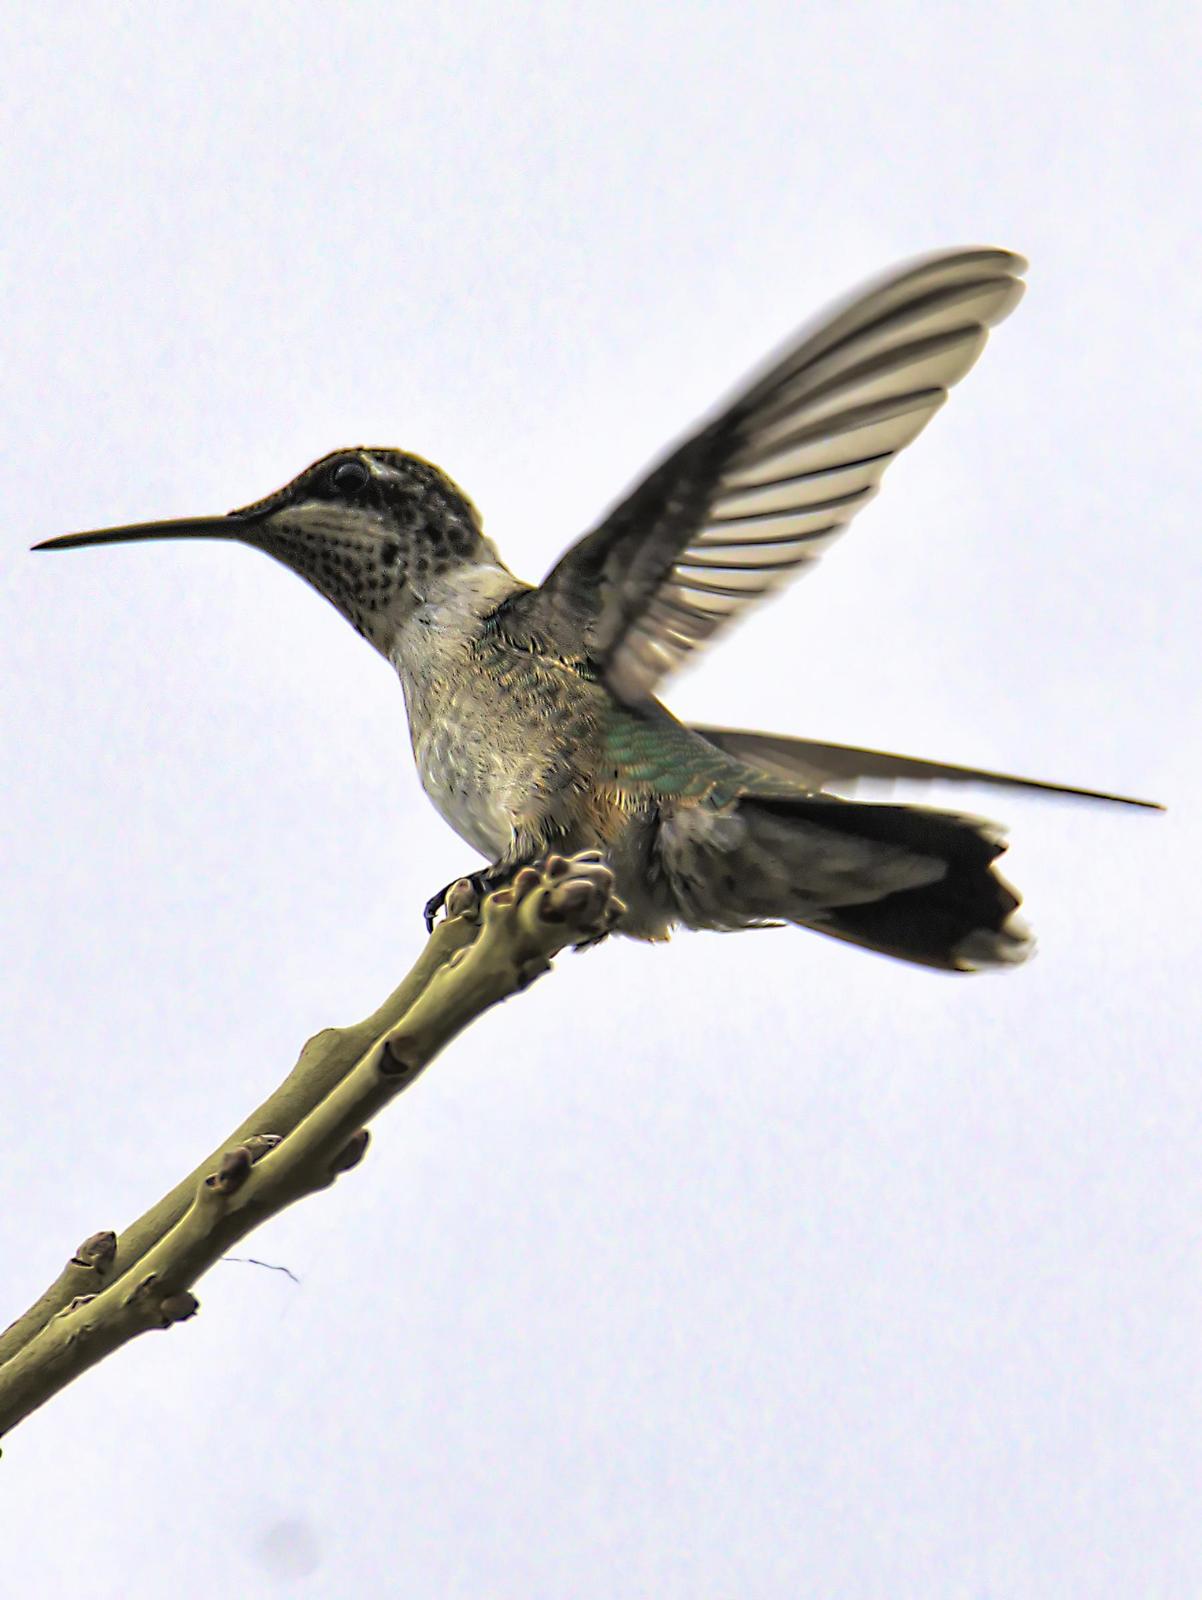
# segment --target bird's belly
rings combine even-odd
[[[566,786],[554,757],[500,737],[495,721],[486,726],[471,713],[463,718],[442,717],[425,725],[414,737],[414,751],[423,787],[441,816],[459,835],[492,862],[528,860],[548,849],[571,853],[586,849],[602,849],[614,872],[616,892],[627,908],[620,931],[641,939],[663,939],[677,914],[654,856],[656,817],[654,806],[633,806],[586,783]]]
[[[503,651],[483,669],[463,670],[459,663],[405,682],[413,748],[421,782],[437,811],[457,833],[493,862],[527,861],[549,848],[561,851],[607,849],[624,827],[626,807],[610,788],[616,773],[601,772],[598,765],[598,722],[605,708],[595,688],[562,669],[543,668],[526,657]]]
[[[489,750],[476,738],[467,737],[461,726],[440,719],[414,738],[414,752],[422,786],[442,818],[464,839],[487,858],[494,861],[506,855],[515,836],[515,822],[505,773],[498,770]]]

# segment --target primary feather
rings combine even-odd
[[[920,432],[982,351],[988,329],[1007,315],[1022,297],[1025,260],[1009,251],[977,248],[933,255],[864,289],[798,339],[784,355],[666,458],[593,530],[567,552],[528,604],[530,617],[552,632],[563,621],[582,632],[611,689],[633,704],[653,693],[662,679],[754,602],[811,565],[875,493],[888,463]]]

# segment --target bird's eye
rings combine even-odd
[[[343,461],[333,469],[330,476],[331,485],[340,493],[351,494],[362,490],[367,484],[369,477],[368,470],[360,461]]]

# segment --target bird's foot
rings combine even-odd
[[[588,928],[576,947],[581,948],[604,941],[626,907],[612,893],[612,875],[600,851],[590,850],[568,857],[553,853],[536,864],[492,866],[452,881],[425,903],[424,914],[427,931],[431,932],[440,909],[447,918],[476,912],[490,894],[507,886],[519,901],[544,882],[552,892],[549,904],[552,921],[564,914],[579,915],[583,909]]]
[[[432,932],[439,911],[444,911],[447,916],[457,915],[477,904],[502,880],[503,874],[498,876],[495,868],[487,868],[451,881],[425,903],[423,914],[427,933]]]

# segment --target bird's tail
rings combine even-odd
[[[1033,941],[1015,912],[1021,897],[998,875],[993,864],[1006,847],[999,828],[983,819],[912,806],[857,803],[823,796],[747,797],[721,812],[702,816],[702,807],[677,817],[665,845],[665,863],[684,922],[694,927],[733,928],[784,920],[910,962],[955,972],[1013,964],[1029,955]]]

